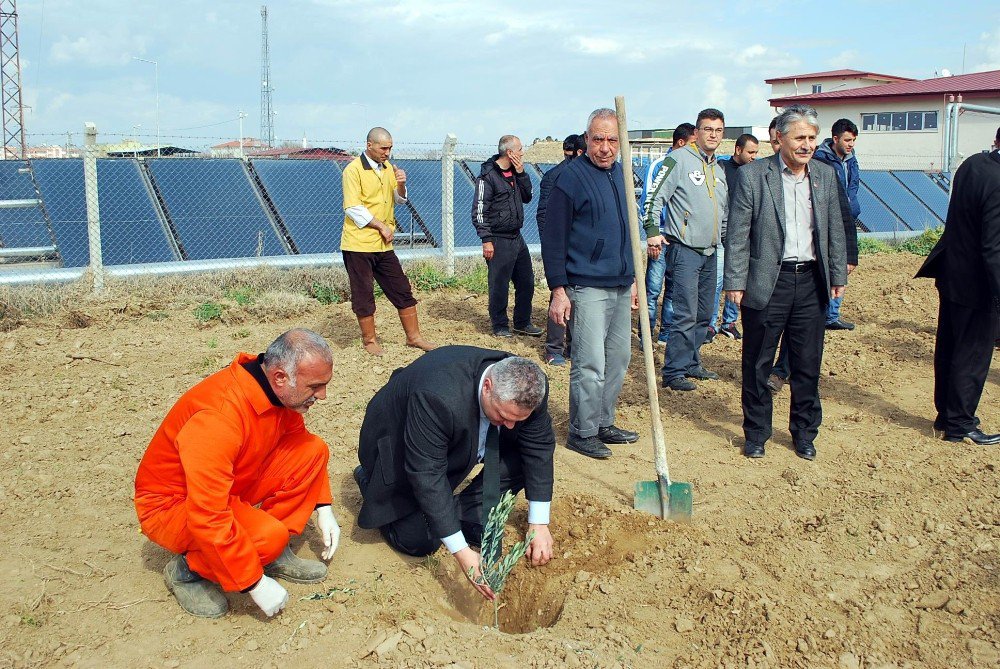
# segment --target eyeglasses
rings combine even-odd
[[[698,130],[704,134],[711,135],[722,135],[724,132],[724,128],[717,128],[703,127]]]

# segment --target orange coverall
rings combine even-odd
[[[263,566],[278,558],[292,534],[301,534],[317,504],[330,504],[332,500],[327,469],[329,450],[324,441],[306,430],[302,415],[287,408],[274,406],[253,376],[240,365],[257,357],[241,352],[227,368],[208,377],[186,392],[168,412],[140,463],[135,482],[135,504],[142,531],[150,539],[173,553],[186,553],[190,569],[230,591],[243,590],[255,584],[263,576]]]

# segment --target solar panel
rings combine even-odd
[[[285,255],[286,252],[261,206],[239,160],[227,159],[169,158],[148,160],[149,169],[162,196],[170,216],[190,259],[218,259],[244,257]]]
[[[543,174],[547,172],[551,169],[556,166],[556,163],[536,163],[537,166],[542,170]]]
[[[945,191],[939,186],[925,173],[921,171],[894,171],[890,173],[899,180],[937,216],[939,220],[937,224],[942,224],[947,217],[948,197]]]
[[[342,169],[332,160],[254,159],[252,163],[300,253],[326,253],[338,251],[345,218],[343,206]]]
[[[441,208],[441,161],[435,160],[400,159],[391,162],[404,169],[407,175],[407,196],[420,218],[427,227],[439,247],[441,240],[442,213]],[[407,232],[412,231],[417,238],[422,237],[421,228],[411,212],[406,206],[396,206],[396,216],[400,229],[397,234],[401,241],[393,242],[397,246],[408,238]],[[456,224],[460,217],[457,209],[455,213]]]
[[[139,164],[133,159],[98,159],[97,168],[103,263],[109,265],[172,261],[177,259],[169,243],[165,229],[153,206],[139,170]]]
[[[53,245],[49,235],[41,209],[37,207],[0,209],[0,246],[7,248],[41,247]],[[0,200],[36,199],[36,194],[30,176],[27,172],[22,173],[18,171],[26,167],[26,163],[18,160],[2,160],[0,164]]]
[[[858,197],[861,210],[860,219],[865,227],[872,232],[891,232],[908,230],[907,226],[871,192],[871,190],[863,183],[859,186]]]
[[[31,161],[51,221],[62,261],[63,267],[82,267],[89,265],[89,245],[87,233],[87,222],[83,178],[83,159],[40,159]]]
[[[455,247],[475,246],[481,243],[471,221],[471,215],[474,198],[474,187],[462,169],[456,164],[453,193],[454,199]]]
[[[923,230],[940,224],[939,220],[927,207],[888,172],[884,171],[861,170],[861,180],[866,185],[912,230]],[[865,211],[862,206],[861,217],[864,222]]]
[[[526,168],[525,170],[529,176],[532,184],[532,200],[524,205],[524,224],[522,228],[522,234],[527,244],[536,244],[540,243],[536,217],[541,178],[533,168]]]

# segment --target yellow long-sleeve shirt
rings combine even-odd
[[[369,163],[367,156],[362,155],[353,160],[344,170],[342,177],[344,210],[357,205],[363,206],[375,217],[395,229],[396,223],[394,211],[396,182],[394,169],[390,162],[385,161],[381,170],[374,169]],[[364,252],[381,252],[393,250],[392,243],[386,243],[376,228],[371,226],[359,227],[350,216],[345,216],[340,250]]]

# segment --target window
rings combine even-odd
[[[822,85],[820,84],[813,84],[812,87],[812,92],[813,94],[817,94],[822,92]]]
[[[938,127],[938,111],[907,111],[905,112],[889,112],[861,113],[861,127],[862,131],[887,132],[905,132],[936,131]]]

